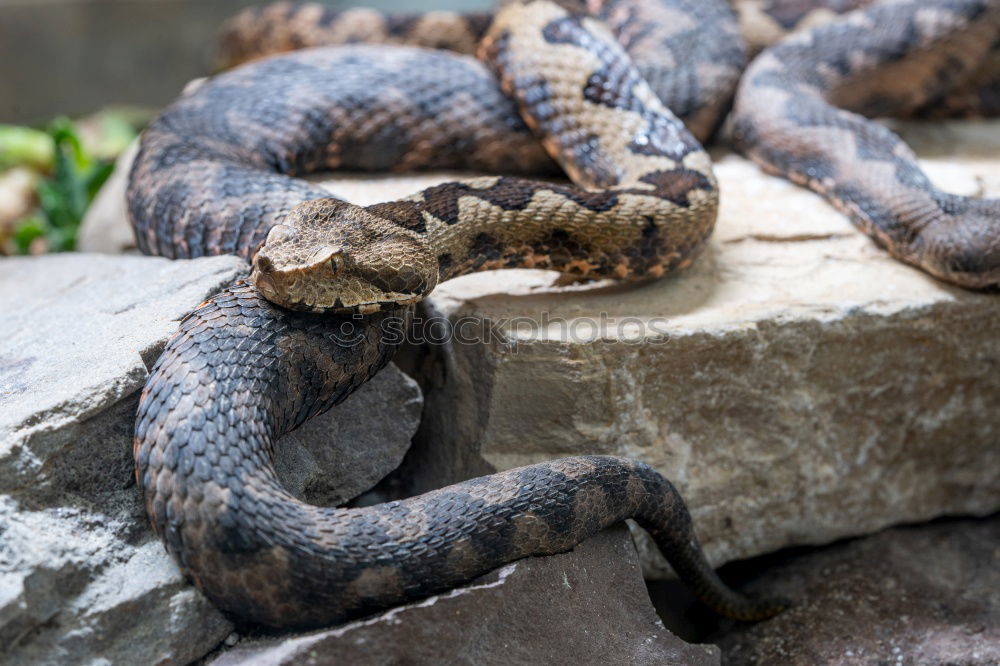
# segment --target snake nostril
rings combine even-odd
[[[278,299],[279,294],[273,279],[269,274],[258,274],[254,282],[259,291],[268,299]]]
[[[265,254],[258,253],[254,260],[255,267],[261,272],[271,272],[275,269],[273,263]]]

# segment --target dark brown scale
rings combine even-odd
[[[585,457],[558,460],[475,479],[407,500],[359,509],[320,508],[301,503],[279,486],[271,463],[275,439],[339,402],[386,364],[395,350],[383,329],[404,326],[409,311],[400,308],[364,317],[296,313],[271,305],[251,286],[240,281],[187,316],[157,362],[141,396],[135,431],[136,474],[154,527],[187,576],[218,606],[242,620],[274,626],[308,627],[338,622],[461,584],[506,562],[530,555],[564,551],[601,529],[631,516],[646,527],[679,574],[710,607],[734,617],[756,620],[776,613],[779,605],[749,601],[728,589],[713,573],[695,540],[689,513],[672,485],[647,465],[617,458]],[[327,195],[294,176],[318,169],[391,167],[401,170],[447,166],[494,172],[555,170],[509,101],[479,63],[424,51],[388,50],[360,46],[341,50],[316,50],[270,59],[221,76],[170,108],[148,127],[130,177],[129,210],[141,250],[174,258],[231,253],[250,259],[273,224],[283,221],[296,204]],[[371,208],[415,231],[413,203],[397,202]],[[539,251],[573,260],[583,249],[571,238],[553,235]],[[584,207],[613,206],[610,195],[563,188]],[[506,196],[501,188],[482,191],[502,208],[524,200],[523,180]],[[647,234],[634,250],[638,259],[655,253],[662,238]],[[271,11],[294,24],[309,10],[286,6]],[[479,242],[486,255],[496,251],[487,233]],[[431,200],[445,209],[452,192]]]
[[[741,84],[734,111],[734,138],[737,147],[772,173],[783,175],[822,194],[897,258],[914,265],[939,278],[965,287],[980,288],[1000,284],[1000,201],[957,196],[938,190],[920,169],[913,153],[894,133],[864,117],[909,114],[946,95],[953,86],[963,84],[983,66],[1000,34],[1000,0],[916,0],[876,6],[783,42],[765,51],[749,68]]]
[[[773,0],[764,4],[764,10],[768,16],[772,17],[781,27],[788,31],[793,31],[810,14],[815,12],[819,9],[826,10],[836,14],[842,14],[871,5],[876,0]]]

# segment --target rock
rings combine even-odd
[[[342,405],[323,415],[308,422],[279,441],[275,460],[277,473],[285,488],[294,495],[319,505],[339,505],[366,492],[399,466],[419,423],[423,404],[421,393],[417,383],[391,364],[364,385]]]
[[[91,479],[101,485],[97,490],[74,489],[74,494],[96,496],[105,485],[110,458],[130,458],[131,423],[124,423],[116,414],[110,423],[105,416],[116,411],[127,397],[135,401],[152,364],[183,314],[245,272],[245,264],[234,256],[175,262],[157,258],[62,254],[29,259],[13,258],[0,263],[0,301],[11,304],[0,321],[0,335],[5,342],[0,355],[0,394],[4,403],[0,416],[0,493],[39,484],[39,475],[52,477],[60,460],[70,457],[73,464],[88,464],[85,474],[74,471],[81,484]],[[122,427],[123,439],[106,443],[109,428]],[[82,442],[88,444],[81,460],[76,459]],[[128,477],[127,473],[114,484],[120,489]],[[70,494],[64,486],[55,490],[60,495]],[[125,443],[121,452],[114,449],[117,443]],[[37,496],[39,487],[29,491]]]
[[[561,456],[589,453],[635,456],[651,464],[676,483],[690,505],[708,555],[717,564],[798,544],[815,544],[948,514],[985,515],[1000,508],[998,433],[1000,429],[1000,297],[953,288],[890,258],[815,194],[763,173],[749,162],[720,148],[715,156],[722,193],[721,220],[706,252],[688,273],[642,286],[602,283],[560,286],[552,273],[517,271],[467,276],[438,286],[423,312],[425,333],[442,322],[452,335],[405,360],[420,375],[426,399],[424,419],[402,476],[416,493],[455,480]],[[919,123],[898,125],[919,151],[930,142],[925,168],[942,186],[959,193],[1000,196],[1000,121],[943,123],[931,132]],[[647,575],[668,576],[666,564],[645,544]]]
[[[130,145],[117,159],[113,171],[86,211],[77,236],[77,249],[82,252],[118,253],[137,248],[134,233],[125,215],[126,193],[129,171],[140,146],[138,137]]]
[[[771,564],[745,588],[750,591],[778,593],[792,600],[795,606],[774,619],[754,625],[731,625],[711,638],[721,646],[727,666],[782,663],[791,666],[819,664],[961,664],[965,666],[993,666],[1000,661],[1000,515],[984,520],[964,520],[888,530],[870,537],[839,544]]]
[[[204,655],[232,632],[232,624],[186,582],[148,527],[132,470],[131,439],[139,389],[181,316],[247,270],[244,262],[231,256],[174,262],[159,258],[66,254],[29,259],[9,259],[0,264],[0,302],[9,304],[0,325],[0,509],[0,662],[52,664],[102,659],[109,663],[186,663]],[[312,502],[340,502],[363,492],[399,465],[418,423],[422,401],[416,384],[391,365],[336,409],[278,443],[279,474],[291,491]],[[350,446],[330,446],[333,432]]]
[[[719,653],[714,646],[690,645],[668,633],[655,614],[642,581],[637,555],[626,530],[620,527],[603,532],[565,554],[521,560],[498,569],[461,588],[334,629],[274,640],[246,641],[209,662],[214,666],[338,663],[364,665],[396,663],[419,664],[580,664],[584,663],[718,665]]]
[[[232,624],[183,578],[158,541],[148,538],[139,544],[130,543],[127,533],[135,528],[107,515],[72,507],[57,507],[34,512],[19,506],[9,495],[0,495],[0,643],[0,663],[65,664],[101,659],[108,664],[153,663],[187,663],[210,651],[231,629]]]

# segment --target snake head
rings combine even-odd
[[[265,298],[278,305],[294,310],[367,314],[419,301],[433,289],[438,279],[438,263],[435,255],[424,239],[417,233],[367,210],[335,199],[318,199],[300,204],[289,213],[284,221],[271,229],[264,244],[254,257],[251,279]]]

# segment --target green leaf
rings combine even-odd
[[[46,238],[49,252],[59,252],[72,251],[75,247],[79,225],[61,228],[49,228],[46,234]]]
[[[34,239],[44,236],[49,252],[74,250],[79,228],[88,207],[113,170],[111,158],[101,158],[89,153],[74,123],[67,118],[59,117],[50,123],[46,132],[0,125],[0,163],[12,151],[2,152],[5,147],[28,145],[27,138],[31,139],[36,155],[44,154],[49,175],[36,184],[36,192],[39,202],[38,212],[17,224],[12,238],[19,252],[26,253]],[[134,136],[135,130],[121,117],[107,121],[114,141],[124,144]],[[44,150],[39,149],[40,144],[46,146]]]
[[[60,153],[78,169],[85,169],[91,165],[92,159],[86,154],[81,141],[71,120],[60,116],[51,122],[48,131],[56,147],[56,159],[58,164]]]
[[[52,168],[54,157],[54,145],[50,135],[45,132],[25,127],[5,125],[0,125],[0,170],[16,166],[25,166],[42,171],[48,171]]]
[[[31,244],[35,239],[46,235],[47,227],[45,220],[37,216],[33,216],[23,219],[15,226],[12,238],[19,254],[27,254]]]

